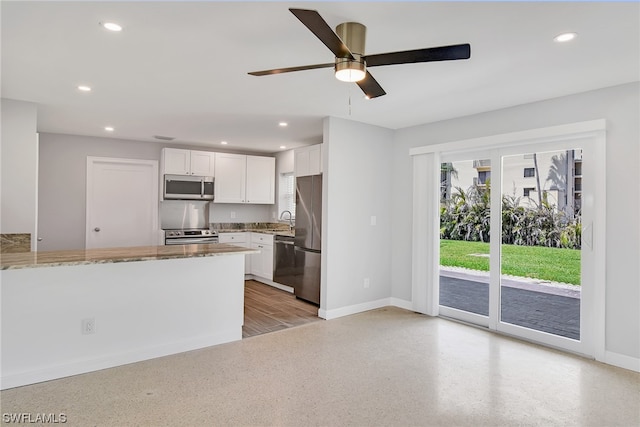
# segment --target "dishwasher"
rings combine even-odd
[[[296,272],[295,263],[294,237],[290,236],[276,235],[274,239],[274,268],[273,281],[285,285],[293,287],[295,282],[295,276]]]

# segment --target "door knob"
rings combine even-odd
[[[96,232],[99,232],[101,230],[99,229],[101,228],[98,227],[94,228],[95,233]]]

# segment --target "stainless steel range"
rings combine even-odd
[[[165,245],[205,244],[210,243],[218,243],[218,232],[208,229],[209,208],[210,202],[178,200],[165,200],[161,202],[160,209],[161,226],[165,233]]]
[[[186,230],[180,229],[178,230],[165,230],[165,245],[174,245],[197,244],[219,243],[218,232],[206,229],[188,229]]]

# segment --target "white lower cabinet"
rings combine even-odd
[[[261,251],[259,253],[251,255],[251,273],[255,276],[261,277],[269,280],[273,280],[273,235],[260,233],[251,233],[251,248]]]
[[[231,232],[227,233],[219,233],[219,243],[223,243],[232,244],[241,247],[247,248],[251,248],[250,235],[253,233],[245,232]],[[245,274],[252,274],[251,263],[252,259],[252,255],[248,254],[250,255],[245,255]]]

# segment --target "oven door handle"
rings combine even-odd
[[[174,245],[195,244],[199,244],[218,243],[218,238],[213,238],[208,237],[206,238],[188,238],[172,239],[168,239],[165,241],[165,245]]]

